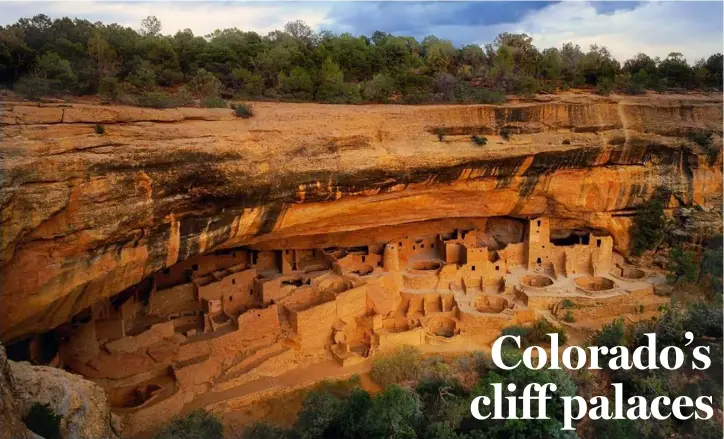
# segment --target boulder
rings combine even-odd
[[[60,428],[64,439],[114,439],[118,437],[115,431],[121,430],[117,420],[113,421],[106,393],[100,386],[77,375],[55,368],[43,366],[34,366],[26,362],[18,362],[8,361],[9,369],[14,380],[17,391],[16,402],[21,413],[27,413],[35,403],[47,404],[61,417]]]

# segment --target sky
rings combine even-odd
[[[69,16],[139,28],[141,19],[153,14],[161,20],[163,33],[172,34],[181,29],[190,28],[196,35],[207,35],[216,29],[235,28],[264,34],[283,27],[286,22],[300,19],[316,30],[329,30],[334,32],[370,35],[376,30],[421,38],[431,34],[452,41],[457,45],[490,43],[501,32],[527,33],[538,48],[559,47],[569,40],[585,49],[592,44],[606,45],[615,58],[624,61],[640,52],[664,58],[671,52],[681,52],[690,62],[723,51],[723,1],[590,2],[586,1],[451,2],[429,2],[407,1],[402,2],[300,1],[285,2],[275,1],[180,2],[140,1],[123,2],[86,0],[81,1],[21,2],[0,2],[0,25],[12,24],[20,18],[42,13],[54,18]]]

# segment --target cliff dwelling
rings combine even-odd
[[[530,323],[542,317],[557,321],[556,310],[563,300],[605,304],[641,304],[647,297],[655,302],[654,283],[663,281],[660,275],[617,263],[611,235],[571,231],[575,239],[552,239],[549,218],[516,219],[502,217],[479,221],[483,229],[453,229],[426,235],[399,235],[385,241],[370,240],[361,245],[345,247],[259,249],[239,247],[191,257],[155,273],[145,281],[96,304],[56,330],[58,345],[48,346],[41,354],[101,384],[108,392],[113,409],[141,426],[156,413],[174,412],[200,394],[230,389],[248,381],[254,366],[275,360],[295,366],[294,357],[333,358],[341,367],[349,367],[379,353],[403,345],[455,345],[484,348],[507,326]]]

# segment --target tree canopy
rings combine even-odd
[[[191,93],[210,92],[228,97],[348,103],[393,101],[407,103],[440,102],[500,102],[506,94],[526,95],[585,86],[607,93],[611,91],[634,94],[647,90],[686,89],[720,90],[722,85],[722,54],[716,54],[689,65],[681,53],[671,53],[663,60],[642,53],[622,62],[615,60],[605,46],[591,45],[586,52],[572,42],[557,48],[538,48],[527,34],[502,33],[491,44],[456,46],[450,41],[431,35],[421,40],[377,31],[370,36],[316,32],[302,21],[294,21],[264,36],[235,28],[219,30],[205,36],[196,36],[188,29],[164,36],[162,23],[153,15],[143,19],[137,30],[118,25],[71,18],[52,19],[42,14],[0,28],[0,83],[32,98],[46,95],[95,94],[114,77],[119,85],[130,84],[128,90],[141,94],[189,86]],[[201,79],[209,86],[198,86]]]

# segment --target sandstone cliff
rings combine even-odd
[[[705,211],[721,203],[722,182],[721,157],[687,138],[691,132],[712,132],[714,152],[721,150],[722,98],[669,96],[635,98],[571,96],[502,106],[339,106],[257,103],[253,119],[236,119],[230,110],[173,109],[155,110],[75,104],[40,106],[7,102],[0,115],[2,164],[0,234],[0,339],[6,340],[55,327],[103,297],[111,296],[186,257],[219,248],[250,245],[258,248],[324,246],[355,236],[361,239],[379,229],[425,221],[504,216],[527,217],[543,215],[569,227],[592,227],[609,231],[621,253],[628,247],[628,228],[633,209],[659,189],[671,194],[670,207],[688,206]],[[482,148],[469,139],[472,134],[487,136],[488,144]],[[105,124],[105,135],[95,134],[95,124]]]

